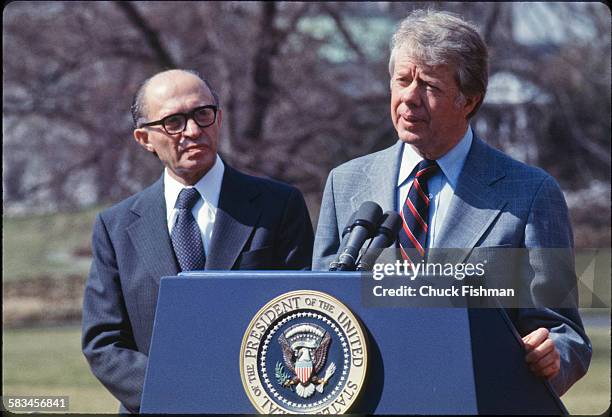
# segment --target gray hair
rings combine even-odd
[[[135,95],[134,95],[131,107],[131,111],[134,127],[138,129],[138,124],[139,120],[144,118],[147,110],[146,107],[145,93],[148,85],[152,78],[153,78],[160,73],[157,73],[148,78],[140,84]],[[202,80],[211,93],[213,97],[216,106],[220,108],[220,104],[218,95],[211,85],[209,81],[201,76],[201,74],[195,70],[189,69],[181,69],[179,70],[191,74]]]
[[[449,64],[455,67],[455,78],[461,94],[470,97],[478,94],[482,95],[481,100],[467,118],[471,118],[477,111],[485,97],[488,81],[488,53],[486,45],[475,25],[450,12],[430,10],[416,10],[409,14],[399,25],[391,40],[391,52],[389,62],[389,73],[393,75],[395,59],[398,53],[404,53],[420,64],[431,66]]]

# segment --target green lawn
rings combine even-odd
[[[42,276],[50,276],[56,278],[61,278],[73,273],[86,276],[90,263],[90,257],[76,257],[75,253],[89,248],[93,223],[96,213],[100,211],[101,206],[73,213],[61,213],[20,217],[9,217],[3,216],[3,237],[2,263],[3,281]]]
[[[5,330],[3,334],[3,395],[66,395],[70,397],[70,412],[89,413],[117,413],[118,403],[91,374],[85,360],[80,351],[80,329],[75,327],[62,328]],[[610,329],[590,328],[587,330],[593,342],[594,352],[593,360],[588,374],[571,389],[562,399],[572,414],[600,414],[607,409],[610,403]]]
[[[3,331],[3,395],[56,395],[69,396],[70,412],[87,413],[118,413],[118,403],[91,373],[85,359],[80,350],[80,328],[72,327],[62,327],[60,328],[9,330]]]
[[[577,414],[600,415],[610,407],[611,377],[611,355],[610,328],[605,329],[600,327],[594,328],[586,328],[587,333],[591,339],[593,347],[593,355],[589,370],[586,375],[573,386],[562,398],[565,405],[572,414]]]

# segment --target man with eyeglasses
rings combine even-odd
[[[145,81],[137,92],[132,109],[135,126],[133,137],[144,149],[156,155],[164,166],[164,174],[153,185],[99,214],[93,230],[93,262],[84,295],[82,347],[93,373],[120,402],[122,412],[139,412],[140,403],[160,279],[186,270],[273,269],[304,269],[310,267],[313,239],[312,224],[302,195],[296,188],[279,182],[245,175],[226,165],[217,153],[223,115],[217,96],[207,82],[194,72],[183,70],[169,70],[157,74]]]

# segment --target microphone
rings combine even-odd
[[[383,249],[388,247],[395,242],[398,233],[402,225],[402,220],[399,214],[393,211],[388,211],[383,214],[377,231],[369,246],[361,257],[357,266],[357,271],[371,271],[377,258],[379,257]]]
[[[339,259],[340,255],[344,250],[347,244],[348,240],[348,235],[352,229],[357,215],[357,211],[352,214],[343,230],[341,243],[339,247],[338,254],[336,258],[329,266],[329,271],[334,271],[338,269],[339,263]]]
[[[377,225],[382,215],[382,208],[377,204],[370,201],[365,201],[359,208],[355,215],[356,220],[353,225],[352,229],[348,235],[346,246],[339,256],[337,270],[346,271],[351,271],[355,270],[355,266],[359,251],[367,239],[373,236]]]

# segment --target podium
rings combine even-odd
[[[257,412],[244,389],[241,374],[240,352],[247,327],[258,311],[272,299],[290,291],[307,290],[323,292],[339,300],[358,318],[366,335],[368,354],[366,377],[358,399],[349,411],[353,413],[382,414],[567,414],[566,409],[547,381],[533,375],[525,364],[522,343],[503,309],[367,307],[363,305],[361,274],[356,272],[262,271],[238,271],[234,272],[192,272],[176,277],[163,277],[161,282],[141,406],[141,413],[195,413],[250,414]]]

